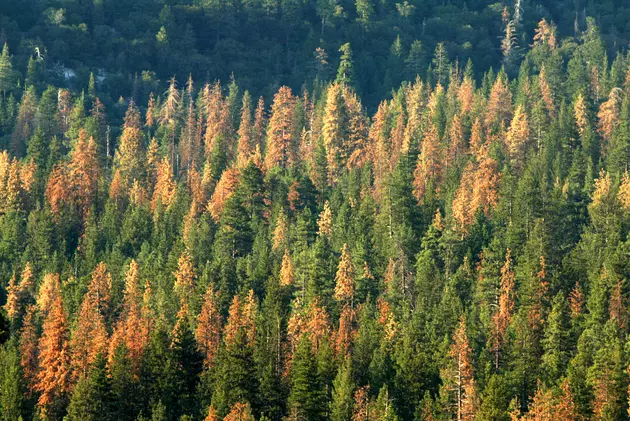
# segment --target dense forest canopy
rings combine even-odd
[[[626,420],[630,418],[630,57],[625,50],[630,34],[627,2],[527,1],[487,4],[483,2],[334,2],[163,2],[155,0],[25,1],[0,3],[0,220],[0,420],[233,421],[456,421]]]
[[[404,80],[413,80],[418,72],[424,78],[438,44],[444,42],[445,56],[465,64],[470,57],[474,60],[477,79],[489,68],[500,69],[502,56],[500,44],[505,32],[504,7],[509,7],[510,20],[515,22],[514,39],[522,53],[527,49],[537,24],[543,18],[557,25],[558,36],[578,38],[586,28],[589,15],[597,19],[607,51],[611,57],[630,43],[630,5],[625,0],[555,0],[551,1],[513,0],[502,2],[483,0],[311,0],[8,0],[0,3],[0,45],[7,41],[14,56],[16,69],[25,77],[30,56],[41,58],[50,83],[80,90],[86,86],[91,72],[103,78],[101,100],[108,106],[120,96],[147,95],[161,81],[160,90],[173,74],[183,81],[190,73],[198,83],[228,80],[233,73],[242,88],[269,98],[284,84],[298,92],[317,75],[323,80],[333,77],[342,54],[338,49],[345,43],[351,43],[358,85],[364,103],[372,109]],[[69,69],[76,77],[71,80],[63,80]]]

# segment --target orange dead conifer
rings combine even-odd
[[[450,349],[449,356],[452,362],[448,369],[443,370],[441,374],[445,382],[445,386],[452,394],[455,401],[455,411],[457,421],[470,421],[474,420],[478,404],[477,399],[477,393],[472,362],[472,353],[466,331],[466,321],[463,315],[460,319],[459,324],[453,335],[453,342]]]
[[[598,120],[598,130],[605,142],[609,142],[614,130],[619,122],[621,107],[621,94],[622,92],[620,88],[613,88],[610,93],[608,100],[602,103],[597,114]]]
[[[245,403],[239,402],[232,406],[229,412],[224,419],[224,421],[256,421],[252,413],[250,405],[248,402]]]
[[[98,157],[96,143],[92,136],[88,139],[87,134],[83,129],[79,133],[79,138],[74,147],[68,167],[68,174],[69,180],[72,190],[72,196],[82,216],[86,216],[96,197],[98,190],[98,185],[100,174],[100,165]]]
[[[208,413],[204,421],[220,421],[220,419],[218,415],[214,406],[210,405],[209,410],[208,408]]]
[[[491,90],[485,117],[485,126],[489,128],[499,127],[511,120],[512,114],[512,95],[510,91],[505,77],[497,77],[497,78]]]
[[[582,311],[583,301],[584,300],[582,290],[578,280],[574,287],[569,294],[569,306],[571,310],[571,314],[572,318],[576,318],[580,315]]]
[[[330,205],[327,200],[324,204],[324,209],[320,214],[318,220],[318,234],[323,237],[330,238],[332,234],[333,226],[333,220],[332,211]]]
[[[289,232],[288,220],[287,216],[284,212],[280,212],[278,215],[273,233],[272,244],[272,250],[276,251],[280,250],[287,245],[288,236]]]
[[[235,167],[226,169],[223,173],[217,185],[207,206],[208,210],[215,221],[218,221],[222,213],[225,203],[233,194],[240,180],[240,170]]]
[[[7,292],[6,302],[4,308],[9,319],[9,320],[13,320],[18,315],[19,309],[19,292],[15,274],[15,272],[11,277],[8,284],[6,288]]]
[[[449,140],[449,144],[447,156],[447,165],[449,165],[454,161],[463,155],[466,149],[466,140],[464,134],[463,126],[461,117],[459,115],[455,115],[451,123],[448,136]]]
[[[343,306],[339,319],[339,325],[334,337],[336,351],[338,355],[349,355],[352,341],[355,334],[354,323],[356,311],[348,304]]]
[[[174,198],[176,191],[176,184],[173,180],[173,173],[171,165],[167,158],[162,159],[162,160],[157,168],[157,175],[151,207],[154,210],[159,203],[166,207],[170,206]]]
[[[66,168],[62,163],[54,166],[48,179],[45,194],[45,196],[50,206],[51,211],[56,218],[58,218],[61,211],[67,204],[70,200],[72,195],[71,194],[69,179]]]
[[[68,326],[63,307],[61,292],[57,291],[52,300],[49,311],[45,316],[43,324],[43,332],[38,344],[39,358],[39,370],[35,389],[39,392],[38,407],[45,418],[50,407],[61,397],[70,391],[70,357],[68,341]]]
[[[130,186],[134,180],[141,180],[144,173],[144,134],[142,133],[139,112],[132,101],[130,104],[125,116],[122,134],[114,156],[114,168],[119,171],[123,182],[125,186]]]
[[[290,88],[284,86],[275,94],[267,131],[267,145],[265,159],[265,168],[268,170],[276,166],[286,168],[297,161],[295,141],[293,131],[293,119],[296,100]]]
[[[207,287],[201,311],[198,319],[198,323],[195,335],[199,348],[205,356],[204,363],[207,368],[213,365],[220,343],[222,322],[217,300],[217,295],[214,291],[212,283]]]
[[[280,284],[283,286],[289,286],[293,285],[295,278],[294,270],[291,258],[288,249],[285,249],[285,253],[284,253],[281,265],[280,274]]]
[[[124,343],[136,370],[139,368],[141,358],[148,342],[148,331],[141,328],[142,324],[142,314],[141,303],[142,299],[139,280],[139,268],[136,261],[132,259],[126,274],[123,295],[123,307],[111,340],[111,344],[115,343],[115,338],[119,338],[120,343]],[[111,345],[109,352],[110,364],[116,350],[116,346]]]
[[[555,49],[556,45],[555,27],[554,27],[553,23],[548,23],[544,17],[538,24],[538,27],[534,30],[535,34],[533,40],[533,46],[546,45],[551,49]]]
[[[110,305],[111,283],[111,276],[107,273],[105,263],[100,263],[93,272],[92,279],[84,296],[77,319],[78,323],[72,335],[70,343],[71,353],[71,363],[76,378],[82,375],[86,375],[99,354],[105,355],[108,348],[108,335],[105,317],[108,313]]]
[[[525,149],[531,134],[527,114],[521,104],[516,109],[511,123],[506,136],[506,144],[509,156],[513,163],[514,164],[520,166],[524,158]]]
[[[337,301],[353,306],[355,287],[354,272],[354,268],[351,255],[347,244],[344,244],[340,258],[335,279],[336,287],[335,285],[334,296]]]
[[[255,338],[255,321],[257,310],[257,301],[251,289],[247,297],[244,301],[237,295],[234,296],[229,310],[228,319],[224,329],[224,340],[227,345],[232,345],[238,334],[244,334],[249,344],[252,345]]]
[[[462,116],[468,113],[472,111],[474,103],[474,81],[469,76],[465,76],[463,81],[459,87],[458,93],[458,97],[460,104]]]
[[[368,390],[369,392],[369,386],[364,386],[357,388],[354,394],[354,400],[353,411],[351,421],[370,421],[369,400]]]
[[[38,370],[38,335],[36,323],[37,309],[36,305],[30,305],[26,310],[25,315],[20,333],[19,349],[20,353],[20,362],[22,369],[24,378],[28,387],[29,392],[34,389],[37,378]]]
[[[494,358],[494,363],[495,369],[499,369],[500,357],[505,338],[505,335],[510,324],[515,303],[514,300],[515,276],[513,270],[513,264],[510,249],[507,249],[505,263],[501,270],[501,275],[499,287],[496,298],[496,310],[492,318],[493,325],[492,332],[492,342]]]
[[[194,293],[196,282],[196,276],[192,260],[188,252],[184,251],[180,256],[178,263],[178,269],[174,274],[175,278],[174,287],[174,291],[180,301],[180,305],[188,304]]]
[[[55,296],[60,293],[60,282],[58,274],[53,274],[49,273],[44,275],[38,293],[36,300],[37,306],[40,312],[44,315],[49,311],[52,302]]]
[[[442,177],[443,168],[442,164],[443,160],[443,149],[438,137],[438,133],[435,126],[431,124],[425,133],[417,163],[414,172],[414,181],[413,179],[414,195],[420,203],[432,185],[436,192],[439,191],[439,187]]]
[[[243,168],[248,164],[254,153],[256,144],[254,143],[253,134],[253,127],[252,122],[250,97],[244,95],[241,110],[241,117],[238,131],[237,158],[237,165],[239,168]]]

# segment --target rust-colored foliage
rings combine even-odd
[[[286,249],[282,260],[280,271],[280,282],[281,286],[289,286],[293,285],[295,280],[295,276],[294,269],[291,257],[289,253],[288,249]]]
[[[180,256],[178,263],[178,268],[174,275],[175,276],[174,289],[175,293],[180,301],[180,305],[189,304],[195,290],[196,282],[196,276],[192,260],[188,252],[184,251]]]
[[[293,131],[293,121],[295,105],[297,100],[290,88],[283,86],[279,90],[274,97],[271,114],[267,130],[267,146],[265,158],[265,168],[268,170],[276,166],[283,168],[293,165],[297,161],[296,150],[296,144]]]
[[[518,105],[516,109],[510,126],[506,136],[506,144],[509,156],[513,164],[519,166],[523,164],[525,149],[531,133],[528,121],[528,117],[522,105]]]
[[[52,212],[58,217],[62,209],[69,203],[76,205],[81,216],[86,217],[97,195],[100,172],[100,165],[98,159],[96,143],[92,137],[88,139],[86,131],[80,130],[78,139],[73,148],[70,161],[66,166],[62,164],[55,166],[52,171],[47,183],[46,197],[51,207]]]
[[[555,410],[555,420],[572,421],[578,421],[582,419],[576,407],[575,401],[572,393],[570,387],[569,380],[565,379],[560,386],[561,390],[561,394],[558,400]]]
[[[216,148],[225,146],[232,133],[231,133],[229,109],[227,102],[223,97],[222,90],[220,83],[216,82],[211,88],[208,84],[204,89],[204,95],[203,104],[207,117],[204,138],[206,159],[208,159]]]
[[[538,24],[537,28],[534,31],[535,34],[533,38],[533,46],[546,45],[551,49],[556,49],[556,40],[555,27],[552,23],[548,23],[544,17]]]
[[[149,128],[152,128],[155,124],[156,107],[156,103],[155,98],[153,92],[151,92],[149,98],[146,112],[145,117],[145,126]]]
[[[217,301],[217,295],[212,284],[210,284],[205,294],[201,312],[198,318],[198,323],[195,335],[199,348],[203,353],[205,357],[204,363],[206,367],[211,367],[213,363],[220,345],[222,320]]]
[[[177,116],[178,108],[181,101],[181,96],[179,91],[176,85],[176,81],[173,76],[169,81],[169,85],[168,89],[165,94],[165,99],[160,110],[159,121],[161,125],[166,126],[174,123]]]
[[[574,287],[571,291],[569,295],[569,304],[572,318],[578,317],[581,313],[584,299],[582,290],[578,280]]]
[[[453,336],[453,342],[450,349],[449,354],[451,361],[449,368],[441,373],[445,385],[455,402],[455,408],[454,412],[458,421],[470,421],[474,420],[478,404],[476,386],[474,376],[472,360],[472,352],[466,331],[466,321],[464,315],[460,319],[459,324]]]
[[[303,335],[307,334],[315,354],[319,349],[323,342],[329,340],[331,331],[329,317],[325,307],[321,306],[318,299],[314,299],[308,307],[304,308],[299,300],[295,305],[287,326],[287,337],[290,348],[288,359],[290,360],[299,342]]]
[[[39,393],[38,405],[42,414],[45,418],[50,407],[62,396],[68,393],[70,389],[70,357],[68,341],[68,324],[65,315],[60,291],[57,292],[52,299],[49,312],[45,316],[43,324],[43,332],[38,344],[39,360],[39,370],[35,388]]]
[[[244,96],[242,106],[240,123],[239,128],[237,133],[238,137],[237,154],[237,166],[240,168],[244,168],[250,161],[255,153],[256,147],[253,136],[253,129],[251,111],[251,105],[248,97]]]
[[[157,168],[157,177],[151,204],[153,211],[160,202],[165,207],[169,207],[175,197],[176,189],[176,184],[173,180],[173,173],[171,165],[168,159],[164,157]]]
[[[125,186],[131,186],[134,180],[141,180],[144,174],[144,166],[145,162],[144,153],[144,135],[141,129],[140,117],[139,112],[132,101],[130,102],[129,107],[126,113],[123,131],[114,156],[114,167],[119,171]]]
[[[86,375],[99,354],[105,355],[108,348],[108,334],[106,327],[105,316],[108,312],[110,305],[111,277],[106,271],[105,263],[100,263],[94,271],[87,292],[84,296],[77,319],[78,323],[72,335],[70,343],[72,354],[71,364],[74,370],[74,378]]]
[[[421,149],[414,172],[414,181],[413,179],[414,195],[420,204],[431,186],[432,186],[435,192],[439,192],[439,185],[441,181],[443,173],[443,167],[444,151],[439,139],[437,129],[432,123],[426,131],[422,142]]]
[[[377,321],[381,326],[385,334],[385,338],[390,341],[394,339],[398,330],[398,324],[395,319],[391,306],[386,300],[381,297],[380,296],[377,300],[378,317]]]
[[[21,177],[22,167],[16,158],[10,160],[6,151],[0,154],[0,213],[7,213],[13,211],[18,211],[22,209],[25,190]]]
[[[419,135],[423,121],[423,115],[425,103],[424,92],[424,84],[417,75],[415,82],[409,85],[405,93],[405,97],[407,106],[407,123],[405,128],[405,132],[402,149],[402,153],[408,153],[411,147],[415,145],[420,136]]]
[[[65,166],[60,164],[55,166],[52,170],[48,180],[45,195],[53,214],[58,218],[61,211],[71,198],[71,194],[68,176]]]
[[[329,202],[327,200],[324,204],[324,209],[320,214],[318,220],[318,230],[319,228],[318,234],[323,237],[330,239],[333,229],[333,217]]]
[[[208,204],[208,210],[214,219],[218,221],[222,213],[225,203],[231,196],[234,192],[240,181],[240,170],[234,167],[227,169],[223,172]]]
[[[71,154],[71,159],[68,165],[68,176],[71,187],[72,197],[77,205],[81,215],[86,216],[96,197],[98,190],[98,185],[100,174],[100,165],[98,157],[96,143],[91,136],[88,140],[86,131],[81,130],[77,141]]]
[[[28,387],[29,395],[34,388],[37,380],[38,370],[38,335],[36,323],[37,307],[31,304],[26,310],[22,328],[20,332],[19,348],[20,356],[20,362],[24,378]]]
[[[517,411],[512,415],[512,419],[516,421],[553,421],[557,420],[568,421],[577,421],[582,419],[578,412],[571,392],[569,386],[569,382],[566,378],[560,386],[558,393],[551,389],[545,387],[540,384],[529,406],[529,411],[521,416]]]
[[[58,274],[51,274],[49,273],[44,275],[43,279],[40,286],[36,300],[37,306],[39,310],[42,314],[47,314],[50,308],[52,302],[55,296],[60,293],[60,282]]]
[[[467,228],[473,223],[476,212],[481,210],[487,217],[497,205],[499,193],[498,191],[500,178],[497,167],[497,162],[488,155],[488,149],[485,145],[477,151],[477,161],[469,163],[465,168],[460,181],[460,185],[455,194],[452,206],[452,211],[458,231],[466,232]]]
[[[598,130],[605,142],[609,142],[614,130],[619,122],[622,101],[621,96],[622,92],[620,88],[613,88],[610,92],[608,100],[602,103],[597,114],[598,120]]]
[[[343,306],[339,319],[339,325],[334,337],[336,350],[338,355],[349,355],[351,347],[352,341],[355,335],[354,321],[356,311],[348,304]]]
[[[131,260],[127,274],[126,272],[123,300],[123,307],[110,342],[109,353],[109,362],[111,363],[118,344],[124,343],[128,351],[134,366],[136,373],[140,366],[141,358],[147,345],[149,340],[148,331],[145,327],[142,312],[142,295],[140,290],[139,271],[139,267],[135,260]]]
[[[335,279],[336,284],[334,292],[334,296],[337,301],[348,304],[353,307],[354,296],[355,290],[354,269],[351,256],[348,245],[344,243]]]
[[[495,127],[499,127],[510,122],[512,115],[512,95],[507,84],[506,78],[498,76],[491,90],[487,106],[487,110],[485,116],[485,126],[490,128]]]
[[[6,302],[4,306],[6,313],[10,320],[13,320],[18,315],[19,309],[19,294],[18,287],[15,274],[13,274],[6,288],[7,297],[6,298]]]
[[[381,196],[384,186],[385,181],[389,168],[389,162],[387,130],[387,121],[389,113],[388,101],[382,101],[379,105],[376,113],[373,117],[369,132],[369,140],[370,156],[373,162],[374,170],[374,193],[378,200]]]
[[[606,206],[609,202],[612,184],[612,180],[610,174],[603,169],[600,172],[599,176],[594,182],[594,189],[592,197],[592,203],[589,205],[591,209],[601,208],[605,212],[609,206]]]
[[[252,413],[250,405],[248,402],[245,403],[239,402],[232,406],[229,413],[224,419],[224,421],[256,421]]]
[[[465,155],[466,147],[466,139],[464,135],[464,131],[461,117],[458,115],[454,115],[448,134],[449,142],[447,157],[447,165],[449,165],[460,157]]]
[[[371,419],[369,411],[369,386],[364,386],[357,388],[354,394],[354,399],[353,412],[352,416],[351,421],[370,421]]]
[[[255,338],[255,327],[258,304],[253,292],[251,289],[247,297],[244,301],[237,295],[235,295],[230,306],[227,322],[225,326],[223,339],[227,345],[233,344],[236,337],[240,332],[244,332],[249,345],[253,345]]]
[[[7,294],[6,303],[4,307],[9,319],[13,320],[23,312],[23,306],[26,300],[33,296],[35,285],[31,266],[29,262],[27,262],[21,274],[19,284],[16,280],[15,273],[11,278],[7,287]]]
[[[515,303],[514,300],[515,276],[513,270],[513,264],[510,249],[507,249],[505,263],[501,269],[501,275],[499,287],[497,294],[496,310],[492,318],[493,325],[492,328],[492,343],[495,369],[499,368],[501,353],[504,344],[506,332],[511,321]]]
[[[207,416],[204,419],[204,421],[220,421],[220,419],[214,406],[210,405]]]
[[[109,193],[109,197],[112,202],[116,204],[119,209],[123,207],[123,201],[127,193],[127,189],[124,184],[120,170],[115,170],[112,180],[110,184]]]
[[[468,76],[466,76],[461,84],[460,84],[458,92],[458,98],[460,102],[461,111],[462,115],[466,115],[468,113],[472,111],[474,103],[474,82],[472,78]]]
[[[272,244],[272,250],[276,251],[281,250],[287,245],[287,242],[289,233],[288,218],[284,212],[280,212],[278,215],[273,233]]]

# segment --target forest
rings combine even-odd
[[[0,308],[0,421],[609,421],[630,419],[630,55],[630,6],[624,1],[452,1],[236,0],[19,0],[0,2]]]

